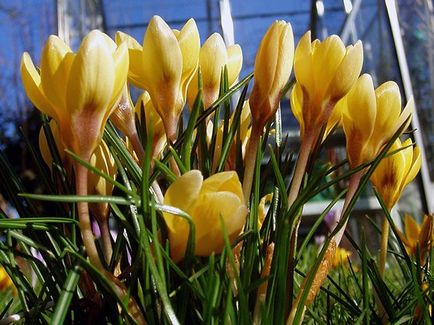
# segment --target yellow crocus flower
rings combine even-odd
[[[390,153],[401,149],[401,150],[381,160],[381,161],[371,176],[371,180],[375,188],[381,195],[388,209],[391,210],[400,197],[404,187],[408,184],[415,178],[421,167],[421,157],[419,147],[411,147],[412,140],[408,139],[402,143],[398,137],[390,149]]]
[[[266,123],[274,116],[279,104],[282,90],[288,81],[291,73],[294,54],[294,44],[292,28],[290,24],[284,21],[275,21],[266,32],[261,42],[256,56],[254,70],[254,85],[249,100],[254,127],[261,131]]]
[[[343,111],[342,120],[343,127],[346,137],[348,159],[352,168],[368,162],[372,160],[378,155],[382,148],[392,137],[405,122],[410,123],[410,118],[414,108],[413,98],[411,99],[401,113],[401,98],[398,86],[395,82],[390,81],[384,83],[374,90],[372,79],[367,73],[360,77],[346,97],[346,106]]]
[[[42,54],[40,73],[36,69],[28,53],[23,54],[21,62],[21,74],[24,88],[30,99],[40,111],[54,118],[58,125],[60,134],[63,144],[84,159],[88,160],[99,142],[106,122],[118,101],[126,81],[128,69],[128,54],[126,45],[122,44],[118,47],[107,35],[94,29],[83,40],[77,53],[73,53],[67,45],[58,37],[53,35],[48,38]]]
[[[130,60],[129,79],[134,85],[147,91],[150,96],[156,110],[161,117],[164,124],[167,138],[173,141],[176,139],[176,130],[179,117],[185,104],[187,88],[197,69],[199,56],[200,44],[199,34],[194,20],[190,19],[180,31],[172,30],[160,16],[153,16],[148,25],[142,46],[130,36],[117,31],[116,38],[117,43],[124,41],[128,44]]]
[[[7,290],[13,289],[15,288],[12,280],[9,276],[4,267],[0,265],[0,292],[3,292]]]
[[[53,161],[53,157],[52,157],[45,132],[42,126],[39,133],[39,147],[41,155],[44,161],[51,170]],[[61,141],[59,131],[57,124],[53,118],[49,124],[53,138],[59,154],[61,160],[65,163],[65,156],[66,158],[65,148]]]
[[[398,235],[401,240],[405,246],[407,251],[410,256],[416,257],[418,248],[419,250],[419,254],[420,262],[422,265],[426,254],[432,246],[434,238],[433,228],[434,220],[434,215],[425,215],[423,219],[422,226],[418,224],[413,217],[408,214],[406,214],[404,218],[404,233],[398,230]]]
[[[220,34],[214,33],[207,39],[200,50],[199,65],[201,71],[203,83],[203,94],[204,108],[210,107],[219,96],[221,73],[226,65],[228,74],[228,82],[230,87],[236,80],[241,70],[242,62],[242,52],[241,47],[237,44],[230,46],[226,48],[225,44]],[[198,92],[198,74],[195,74],[194,77],[189,85],[187,94],[189,107],[192,108]]]
[[[339,247],[337,247],[332,263],[332,267],[336,267],[340,265],[346,265],[347,261],[348,263],[348,259],[352,254],[351,252],[343,248]]]
[[[145,114],[145,118],[146,128],[149,128],[149,126],[152,126],[152,137],[153,135],[152,144],[152,157],[156,157],[161,153],[164,148],[166,144],[166,140],[164,127],[162,119],[156,111],[149,95],[146,91],[138,97],[135,107],[135,111],[138,116],[140,123],[141,121],[141,113],[143,108]],[[149,132],[149,130],[146,131]]]
[[[294,60],[294,71],[296,79],[296,83],[291,94],[291,108],[300,125],[301,138],[309,130],[313,129],[318,130],[326,124],[333,111],[335,105],[350,89],[356,81],[361,71],[363,60],[363,53],[362,44],[359,40],[354,46],[345,47],[341,39],[335,35],[330,36],[323,41],[315,40],[311,43],[311,34],[309,30],[300,40],[295,51]]]
[[[178,208],[189,214],[195,226],[195,255],[202,256],[207,256],[214,252],[219,254],[224,246],[222,219],[231,242],[239,235],[245,223],[248,211],[242,191],[241,184],[236,173],[232,171],[215,174],[204,180],[200,170],[191,170],[178,178],[175,182],[170,185],[164,197],[164,204]],[[184,257],[189,233],[189,226],[186,220],[178,216],[168,213],[162,213],[168,229],[171,254],[174,261],[178,262]]]
[[[239,126],[239,137],[241,144],[242,157],[244,157],[246,149],[247,144],[250,137],[251,129],[250,125],[251,123],[251,116],[250,109],[248,101],[245,101],[241,112]],[[224,126],[222,121],[217,131],[216,137],[214,154],[213,161],[213,165],[214,171],[217,167],[217,164],[221,156],[221,152],[223,144],[223,136]],[[238,136],[236,134],[232,143],[225,167],[226,170],[235,170],[236,160],[236,140]],[[229,122],[228,129],[230,128],[233,122],[235,111],[230,118]],[[212,127],[212,121],[208,123]],[[212,128],[210,129],[211,133],[212,133]]]

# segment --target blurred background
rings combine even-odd
[[[23,138],[36,146],[41,119],[38,112],[27,99],[21,84],[19,68],[22,53],[27,50],[37,65],[40,60],[41,51],[47,37],[51,34],[57,34],[70,44],[73,50],[77,49],[83,36],[93,29],[98,28],[113,37],[116,31],[120,30],[134,36],[141,44],[149,19],[156,14],[161,15],[172,28],[180,28],[191,16],[195,19],[199,28],[202,44],[212,32],[221,32],[227,44],[239,43],[243,49],[244,63],[240,78],[252,71],[257,47],[268,26],[277,18],[291,22],[296,42],[310,28],[314,37],[322,39],[332,34],[340,35],[346,44],[362,39],[364,47],[364,72],[370,73],[377,85],[388,80],[395,80],[401,88],[404,103],[413,95],[417,105],[412,127],[417,130],[414,134],[415,140],[423,150],[423,164],[420,176],[409,188],[400,203],[400,210],[410,212],[421,217],[421,212],[434,212],[433,188],[434,184],[434,68],[434,13],[432,0],[284,0],[121,0],[0,0],[0,129],[0,150],[6,153],[10,161],[24,180],[30,192],[41,191],[34,165]],[[286,98],[281,104],[284,128],[296,148],[298,127],[290,112],[289,103]],[[369,192],[355,209],[361,214],[380,209],[376,200]],[[322,211],[328,202],[328,197],[320,197],[304,209],[306,214],[315,215]],[[329,144],[328,154],[332,156],[344,155],[342,142],[338,139]]]

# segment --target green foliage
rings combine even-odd
[[[18,211],[20,219],[9,219],[3,211],[0,220],[0,261],[13,281],[16,292],[7,291],[0,294],[0,318],[17,315],[32,324],[97,322],[102,323],[135,323],[129,312],[129,301],[120,299],[114,291],[109,278],[93,267],[86,258],[76,215],[76,203],[82,201],[98,203],[108,202],[111,212],[111,223],[117,234],[112,239],[113,255],[105,266],[125,286],[129,296],[133,297],[149,324],[165,323],[196,324],[250,324],[254,321],[273,324],[283,324],[305,277],[309,286],[316,274],[310,270],[318,268],[326,250],[313,245],[313,239],[326,215],[345,194],[345,190],[339,192],[316,220],[299,244],[293,259],[288,255],[292,240],[304,205],[315,196],[344,181],[363,168],[369,169],[335,232],[350,218],[350,212],[367,183],[371,172],[388,150],[393,139],[375,160],[352,171],[345,160],[323,168],[314,168],[316,161],[312,160],[302,188],[295,203],[289,207],[287,197],[288,185],[294,160],[278,119],[266,128],[277,130],[276,141],[266,131],[257,154],[249,217],[242,233],[235,243],[230,242],[225,229],[225,247],[222,253],[204,257],[194,257],[195,225],[184,211],[157,202],[151,185],[156,180],[165,188],[177,178],[170,164],[174,161],[181,172],[199,168],[206,175],[224,170],[232,145],[235,150],[237,172],[242,180],[242,147],[239,132],[240,118],[251,74],[230,89],[227,84],[227,72],[223,71],[220,99],[204,112],[200,91],[185,128],[180,124],[178,140],[167,149],[160,160],[151,160],[152,127],[141,125],[145,157],[142,166],[138,164],[124,144],[124,140],[110,122],[103,135],[118,166],[119,174],[114,180],[68,151],[68,155],[116,186],[112,196],[73,196],[73,181],[67,178],[45,116],[42,120],[54,161],[51,170],[45,167],[37,150],[27,143],[39,170],[39,175],[47,190],[46,194],[29,193],[5,156],[0,153],[0,181],[4,184],[5,195]],[[430,309],[433,302],[434,282],[431,257],[422,265],[410,257],[398,236],[393,237],[389,245],[388,266],[385,278],[380,277],[375,257],[377,253],[368,247],[365,233],[362,228],[356,239],[347,234],[354,251],[351,260],[333,268],[317,297],[305,312],[305,324],[381,323],[382,313],[393,324],[430,323]],[[175,213],[189,222],[190,230],[186,257],[178,265],[171,260],[166,227],[161,212]],[[260,200],[266,193],[273,193],[273,198],[261,227],[258,226]],[[223,123],[222,148],[215,171],[213,169],[218,123]],[[263,276],[267,249],[271,243],[275,244],[270,274]],[[266,300],[259,307],[258,315],[254,314],[258,290],[266,282]],[[209,117],[214,123],[210,142],[206,138],[206,122]],[[230,99],[240,89],[239,101],[232,107]],[[384,207],[384,211],[396,236],[396,226]],[[102,250],[102,243],[97,239],[98,248]],[[320,154],[323,148],[318,146],[316,150]],[[228,124],[231,113],[234,121]],[[324,245],[331,239],[327,236]]]

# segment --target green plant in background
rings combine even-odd
[[[274,22],[265,35],[258,50],[254,72],[236,83],[243,60],[240,46],[226,47],[220,35],[214,34],[201,46],[195,21],[190,19],[180,31],[173,30],[157,15],[149,23],[142,45],[130,36],[118,31],[115,42],[101,32],[91,31],[75,54],[56,36],[48,38],[38,71],[27,53],[23,55],[21,73],[26,93],[43,115],[39,151],[29,145],[47,194],[29,194],[4,155],[0,155],[0,177],[20,217],[12,220],[1,210],[0,231],[1,288],[12,288],[0,297],[1,315],[5,322],[21,319],[33,323],[215,323],[268,324],[333,323],[430,322],[433,288],[431,268],[432,215],[426,218],[421,229],[406,216],[406,235],[398,231],[389,214],[403,187],[416,175],[420,167],[419,154],[409,139],[401,145],[398,139],[411,122],[412,100],[401,113],[401,97],[396,83],[388,82],[375,89],[370,75],[360,75],[363,59],[362,43],[345,47],[338,36],[312,42],[309,31],[300,41],[295,51],[291,25],[282,21]],[[379,263],[369,249],[363,228],[358,239],[346,234],[353,247],[352,253],[339,246],[353,207],[370,178],[373,182],[386,218],[395,236],[388,241],[388,231],[383,231]],[[297,159],[293,157],[281,128],[279,101],[291,89],[291,108],[300,125],[301,146]],[[348,184],[344,190],[337,193],[304,237],[298,236],[305,203],[333,187],[339,182]],[[325,164],[319,158],[325,139],[342,126],[346,137],[348,160]],[[324,235],[320,247],[312,241],[330,210],[345,195],[344,209]],[[391,200],[388,195],[391,170],[403,180]],[[145,91],[134,103],[130,96],[129,83]],[[252,92],[247,96],[249,83],[254,78]],[[396,158],[411,163],[389,163]],[[294,64],[295,80],[289,80]],[[387,245],[389,249],[387,267],[385,262]]]

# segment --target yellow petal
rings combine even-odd
[[[303,116],[302,109],[303,111],[303,93],[302,86],[297,82],[294,86],[291,92],[290,103],[291,101],[291,109],[294,115],[294,116],[299,123],[300,125],[300,136],[303,137],[305,132],[305,130]]]
[[[85,37],[78,51],[71,68],[70,77],[68,81],[66,99],[67,97],[68,112],[62,114],[71,114],[75,112],[75,114],[84,110],[99,111],[103,114],[109,104],[115,83],[114,66],[112,55],[101,32],[94,30]]]
[[[51,170],[53,159],[48,143],[46,135],[43,127],[41,127],[39,134],[39,147],[41,155],[44,161]],[[59,132],[57,124],[53,118],[49,124],[51,131],[54,140],[61,160],[63,161],[66,155],[64,149],[65,149],[61,141]]]
[[[228,58],[227,66],[228,74],[228,78],[229,86],[231,86],[235,82],[238,77],[242,67],[243,60],[243,56],[241,47],[237,44],[231,46],[229,46],[227,50]]]
[[[390,81],[384,83],[378,87],[375,91],[377,104],[377,112],[375,120],[375,129],[382,133],[387,132],[393,132],[395,124],[401,112],[401,97],[398,85],[394,82]],[[392,133],[390,136],[394,134]]]
[[[419,146],[414,148],[410,147],[409,150],[413,151],[412,154],[412,159],[410,162],[406,162],[410,165],[410,167],[404,181],[403,182],[403,187],[410,183],[417,175],[419,173],[421,166],[421,155]]]
[[[48,115],[56,119],[58,116],[51,104],[47,99],[41,88],[41,79],[39,74],[34,66],[30,56],[26,51],[22,57],[21,64],[20,68],[23,85],[27,95],[31,101],[39,110]]]
[[[301,85],[309,89],[313,86],[312,60],[312,56],[313,52],[311,44],[311,31],[307,31],[300,40],[296,48],[294,56],[294,71],[296,79]]]
[[[236,172],[234,171],[226,171],[228,172],[223,172],[215,174],[206,179],[203,183],[201,194],[204,194],[208,192],[219,192],[224,191],[233,193],[239,198],[241,202],[245,202],[243,193],[240,181]]]
[[[183,63],[182,54],[177,40],[173,32],[160,16],[154,16],[149,24],[145,35],[142,56],[142,60],[145,73],[143,77],[143,84],[148,92],[149,92],[155,108],[160,115],[165,125],[167,137],[173,141],[176,137],[176,128],[178,120],[184,104],[182,100],[181,86],[182,67]]]
[[[272,117],[277,109],[280,99],[281,91],[288,81],[291,72],[294,52],[294,47],[292,29],[290,24],[283,21],[275,21],[267,31],[260,44],[255,61],[254,72],[254,86],[249,99],[253,121],[260,128]]]
[[[341,39],[337,35],[332,35],[327,38],[314,49],[312,60],[313,68],[314,88],[317,93],[324,93],[327,89],[331,81],[343,59],[346,51],[345,47]]]
[[[374,158],[366,155],[364,148],[368,144],[367,141],[373,132],[374,122],[376,109],[375,94],[372,79],[368,74],[363,74],[358,80],[347,96],[347,108],[343,111],[342,122],[347,142],[347,152],[352,167],[355,167]]]
[[[361,41],[359,41],[353,46],[348,46],[344,57],[339,65],[332,81],[331,82],[330,87],[328,91],[333,101],[339,100],[341,98],[347,93],[357,80],[360,74],[362,68],[363,62],[363,49]]]
[[[420,227],[416,222],[413,217],[412,217],[408,214],[406,214],[404,218],[404,228],[405,234],[407,239],[411,245],[416,246],[416,244],[419,238],[420,231]]]
[[[199,170],[191,170],[178,178],[170,185],[164,197],[164,204],[176,207],[190,214],[191,209],[198,197],[202,186],[203,180],[203,176]],[[164,212],[164,218],[168,227],[171,231],[175,231],[176,226],[180,218]]]
[[[238,196],[230,192],[219,192],[208,192],[200,196],[193,214],[196,227],[196,255],[203,256],[208,256],[213,252],[217,253],[221,252],[224,246],[223,225],[220,223],[223,218],[224,226],[231,242],[240,234],[245,222],[248,209],[240,200]]]
[[[119,47],[124,41],[128,47],[129,61],[129,65],[128,78],[135,86],[139,88],[144,89],[142,78],[145,74],[145,72],[143,69],[142,58],[142,54],[143,48],[134,38],[127,34],[118,31],[115,36],[116,43]]]
[[[203,45],[200,51],[200,58],[199,62],[203,80],[204,102],[204,107],[207,108],[211,106],[214,101],[218,98],[220,85],[220,79],[224,67],[228,61],[227,51],[223,40],[220,34],[214,32],[206,41]]]
[[[191,17],[183,27],[180,32],[175,35],[178,40],[180,49],[181,50],[183,63],[182,68],[182,76],[181,85],[183,98],[185,101],[186,97],[187,88],[193,77],[196,73],[198,65],[199,60],[200,46],[200,39],[198,30],[195,21]]]
[[[57,36],[51,35],[48,39],[43,49],[41,63],[41,85],[44,92],[53,104],[53,105],[59,109],[65,108],[66,84],[65,80],[68,80],[69,73],[74,56],[69,47]]]
[[[119,100],[123,91],[126,86],[128,71],[129,61],[128,50],[126,44],[122,44],[113,52],[114,74],[114,82],[113,89],[110,102],[106,116],[107,117],[112,113],[115,108],[115,106]],[[129,96],[128,88],[126,91]]]

